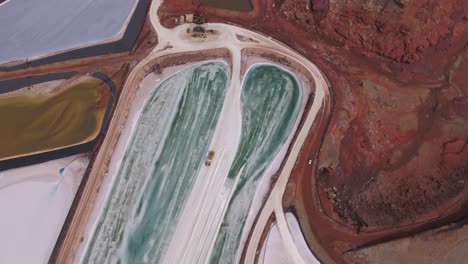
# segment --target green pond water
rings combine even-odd
[[[224,99],[229,78],[225,64],[213,62],[193,66],[178,73],[164,81],[150,94],[143,107],[104,208],[99,218],[96,229],[84,256],[83,263],[160,263],[170,243],[185,204],[204,160],[218,120]],[[264,173],[288,138],[298,117],[302,99],[302,88],[298,80],[290,73],[282,68],[268,64],[260,64],[253,67],[248,71],[243,84],[241,94],[242,128],[240,142],[224,187],[233,192],[210,258],[210,263],[234,263],[241,236],[257,185]]]
[[[194,66],[178,73],[161,83],[150,95],[143,108],[129,144],[125,153],[109,197],[98,221],[96,229],[84,256],[83,263],[159,263],[173,234],[183,207],[203,163],[220,114],[228,82],[227,68],[223,63],[211,62]]]
[[[242,110],[242,127],[241,140],[232,166],[229,172],[226,188],[230,189],[235,188],[219,232],[211,257],[211,263],[234,263],[236,254],[253,197],[259,181],[290,134],[298,115],[300,109],[302,96],[302,89],[297,79],[290,73],[277,66],[265,64],[260,64],[251,68],[246,75],[241,94]],[[239,178],[236,186],[234,186],[235,178]]]

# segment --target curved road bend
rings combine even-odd
[[[305,122],[296,139],[284,167],[259,216],[257,223],[254,227],[247,251],[246,263],[253,263],[262,233],[271,214],[275,214],[280,232],[291,257],[297,263],[304,263],[297,249],[294,245],[292,236],[288,229],[281,201],[289,176],[296,161],[300,150],[321,108],[328,104],[329,97],[328,86],[322,74],[318,68],[304,57],[283,44],[263,35],[235,26],[217,23],[209,23],[205,26],[217,30],[221,33],[214,37],[209,37],[204,41],[195,40],[186,37],[185,31],[189,25],[181,25],[173,29],[164,28],[160,23],[157,12],[162,0],[154,0],[150,8],[150,18],[159,38],[158,44],[153,51],[134,68],[129,75],[109,127],[109,131],[104,140],[89,176],[89,181],[83,191],[81,200],[76,209],[76,217],[71,220],[69,232],[65,234],[64,239],[52,261],[56,263],[68,263],[77,262],[82,258],[78,249],[90,238],[83,237],[86,226],[94,223],[88,223],[88,219],[95,206],[102,206],[95,203],[103,177],[107,177],[107,167],[122,128],[125,124],[127,113],[139,84],[148,68],[148,64],[153,60],[164,55],[206,50],[216,48],[228,48],[232,55],[232,72],[229,90],[240,91],[240,81],[241,49],[250,47],[263,48],[274,51],[288,57],[303,66],[314,77],[315,91],[314,102],[308,113]],[[197,223],[203,223],[214,220],[213,230],[218,230],[227,207],[221,203],[215,217],[204,215],[198,215]],[[236,35],[246,36],[258,41],[258,43],[242,42],[237,39]],[[197,250],[197,244],[189,244],[185,249],[189,251]],[[228,162],[223,164],[212,164],[212,169],[224,167]],[[211,248],[213,241],[209,241],[205,247]],[[222,160],[230,160],[225,155],[230,154],[225,152]],[[204,197],[204,203],[214,197]],[[239,104],[232,104],[233,109],[238,108]],[[186,258],[185,261],[196,261],[196,259]],[[174,237],[172,241],[181,241]],[[172,259],[169,255],[167,260]]]

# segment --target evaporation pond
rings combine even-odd
[[[84,258],[84,263],[159,263],[172,237],[184,205],[206,156],[223,104],[229,78],[226,64],[218,62],[209,62],[195,65],[181,71],[170,77],[157,86],[149,95],[143,107],[118,171],[109,196],[99,218],[97,226]]]
[[[52,0],[32,1],[12,0],[4,3],[0,8],[0,63],[24,59],[77,47],[89,45],[111,39],[122,30],[135,5],[135,0]]]
[[[201,5],[204,6],[217,8],[230,10],[234,11],[245,12],[250,11],[253,9],[252,4],[250,0],[200,0]]]
[[[4,94],[0,96],[0,121],[2,125],[0,132],[0,160],[15,157],[52,150],[87,142],[95,138],[99,132],[110,97],[110,91],[107,85],[103,84],[101,80],[91,77],[53,94],[28,94],[27,89],[19,95]]]

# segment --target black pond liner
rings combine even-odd
[[[73,146],[42,153],[19,157],[0,161],[0,171],[26,166],[37,164],[78,154],[92,151],[94,147],[106,133],[115,101],[116,91],[115,83],[106,75],[96,71],[92,76],[101,80],[108,86],[111,92],[111,95],[106,112],[103,119],[101,128],[96,138],[89,142]],[[0,92],[2,88],[2,82],[0,82]],[[58,79],[63,79],[60,74]],[[21,87],[15,88],[20,90]],[[19,79],[14,79],[20,82]],[[53,80],[49,78],[48,81]],[[25,77],[24,79],[29,77]]]
[[[54,63],[63,61],[107,54],[124,52],[130,50],[133,46],[144,23],[151,0],[139,0],[134,12],[121,39],[114,42],[95,45],[90,47],[86,47],[61,53],[32,61],[28,61],[12,66],[0,66],[0,72],[8,72]]]
[[[69,79],[78,72],[70,71],[68,72],[54,73],[39,75],[30,76],[19,78],[0,81],[0,94],[11,92],[29,86],[50,81],[64,79]]]

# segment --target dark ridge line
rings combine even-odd
[[[107,109],[102,122],[101,128],[96,138],[89,142],[73,146],[46,152],[19,157],[0,161],[0,171],[21,167],[28,166],[70,156],[77,154],[84,153],[92,151],[94,146],[98,143],[105,134],[107,130],[111,116],[112,111],[115,100],[116,92],[116,87],[114,82],[106,75],[100,72],[94,72],[92,76],[106,83],[110,90],[111,96],[108,104]]]
[[[401,231],[397,231],[397,232],[378,239],[373,240],[353,248],[351,248],[343,252],[343,254],[352,252],[389,242],[395,241],[399,239],[410,238],[435,229],[442,228],[451,224],[456,223],[454,224],[460,223],[465,224],[465,222],[468,218],[468,201],[461,204],[461,210],[451,214],[422,222],[421,221],[419,226],[411,230]],[[412,225],[419,225],[417,223]]]
[[[44,74],[40,75],[36,75],[6,80],[0,81],[0,94],[11,92],[28,86],[46,82],[55,80],[64,79],[68,79],[78,73],[75,71],[67,71],[69,72],[53,73]]]
[[[30,67],[35,67],[67,60],[78,59],[114,53],[118,53],[130,50],[133,46],[145,21],[147,11],[151,0],[139,0],[133,14],[121,39],[114,42],[95,45],[93,46],[81,48],[53,55],[43,58],[31,61],[30,62],[27,58],[25,62],[12,66],[0,66],[0,72],[10,72],[29,68]]]
[[[110,101],[109,99],[108,107],[104,116],[103,123],[102,123],[100,131],[96,139],[100,139],[101,137],[105,136],[110,120],[114,103],[115,103],[116,89],[116,88],[115,84],[112,79],[105,74],[100,72],[93,72],[92,77],[99,79],[105,83],[109,88],[111,92]]]

